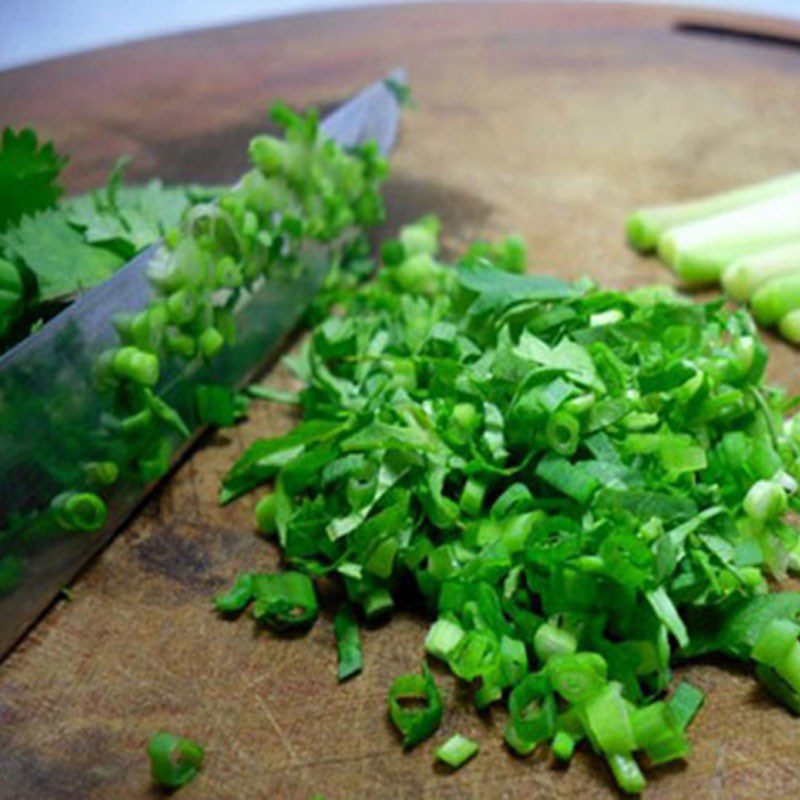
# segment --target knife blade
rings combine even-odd
[[[76,485],[98,435],[105,410],[93,379],[93,368],[99,355],[117,344],[114,317],[143,309],[152,297],[147,270],[158,248],[156,244],[133,259],[105,283],[85,293],[77,301],[0,358],[0,658],[5,655],[74,575],[114,534],[154,486],[123,480],[104,495],[109,515],[101,530],[91,533],[66,533],[42,512],[58,494]],[[295,279],[266,279],[235,309],[237,340],[206,367],[170,365],[162,377],[157,392],[189,422],[191,436],[174,438],[170,460],[173,466],[204,431],[194,411],[194,388],[205,381],[238,388],[255,374],[297,324],[323,281],[329,265],[329,247],[310,242],[303,250],[304,269]],[[374,139],[385,156],[393,149],[400,122],[400,104],[393,83],[405,83],[405,72],[398,70],[364,89],[321,121],[321,132],[346,148]]]

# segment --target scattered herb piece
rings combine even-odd
[[[198,744],[189,739],[181,737],[165,732],[160,732],[153,735],[148,745],[148,754],[150,761],[152,778],[157,785],[169,789],[177,789],[192,781],[196,776],[203,764],[204,756],[204,751]]]
[[[459,769],[478,753],[479,749],[478,743],[460,734],[455,734],[436,750],[436,758],[455,770]]]
[[[704,703],[705,695],[701,690],[686,682],[681,682],[677,686],[668,701],[668,703],[682,728],[686,729],[690,724]]]
[[[389,712],[391,720],[403,737],[403,746],[408,749],[431,737],[440,726],[443,710],[440,694],[429,668],[423,663],[422,674],[410,674],[400,676],[394,680],[388,694]]]
[[[288,390],[284,390],[261,385],[250,385],[245,389],[245,394],[253,398],[278,403],[293,405],[300,404],[299,393]]]
[[[352,607],[349,603],[344,603],[337,613],[334,622],[334,630],[337,642],[338,658],[338,680],[341,682],[361,672],[363,665],[363,658],[358,624],[355,618]]]

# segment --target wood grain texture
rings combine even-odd
[[[538,270],[574,277],[585,274],[619,288],[672,278],[662,267],[628,253],[620,233],[625,213],[642,204],[716,190],[798,168],[800,161],[800,53],[795,49],[672,32],[675,10],[626,7],[500,4],[488,6],[419,6],[309,16],[223,29],[92,53],[0,75],[0,105],[6,123],[34,125],[73,155],[67,178],[71,190],[95,186],[123,151],[135,156],[132,175],[201,180],[230,180],[244,168],[244,144],[260,127],[268,100],[280,96],[294,103],[328,106],[397,63],[409,66],[419,109],[408,114],[387,194],[393,224],[435,209],[443,215],[447,240],[453,248],[473,236],[519,231],[528,238]],[[336,686],[333,629],[327,614],[306,638],[288,641],[255,631],[249,620],[221,623],[210,610],[207,598],[243,568],[270,569],[278,564],[276,550],[254,536],[251,497],[220,510],[213,501],[221,476],[247,442],[291,427],[292,415],[261,405],[246,424],[208,440],[75,583],[73,601],[59,603],[0,669],[0,799],[153,798],[144,750],[149,734],[162,727],[190,735],[207,746],[208,765],[196,782],[180,792],[181,798],[344,798],[452,799],[614,797],[608,777],[593,757],[581,753],[568,770],[555,769],[544,754],[520,761],[501,747],[502,714],[477,717],[450,677],[439,675],[449,706],[441,736],[458,731],[482,741],[481,755],[457,775],[444,775],[431,766],[436,739],[404,755],[384,715],[385,690],[394,675],[418,667],[425,622],[405,613],[365,636],[366,671],[356,681]],[[695,755],[686,765],[653,772],[650,798],[787,798],[800,796],[800,723],[768,700],[750,677],[724,665],[705,664],[684,671],[710,695],[693,731]],[[800,360],[787,346],[774,342],[771,376],[800,391]]]

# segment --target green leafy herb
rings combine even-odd
[[[17,222],[24,216],[50,208],[55,205],[62,192],[58,179],[67,159],[58,153],[50,141],[40,145],[36,133],[30,129],[24,129],[17,132],[8,127],[3,130],[0,146],[0,231]]]
[[[46,210],[35,215],[24,217],[16,227],[9,228],[0,238],[0,244],[7,255],[13,258],[35,277],[38,300],[43,301],[65,298],[108,279],[124,262],[122,258],[109,251],[89,245],[77,230],[71,227],[66,216],[60,210]]]
[[[247,396],[228,387],[216,384],[203,384],[196,387],[195,394],[198,418],[201,423],[221,427],[231,426],[246,417],[249,403]]]

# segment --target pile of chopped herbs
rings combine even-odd
[[[722,302],[692,303],[659,286],[623,292],[524,273],[524,251],[517,239],[475,245],[453,266],[438,256],[438,222],[427,217],[384,246],[378,279],[337,297],[338,304],[313,330],[301,355],[288,361],[305,386],[298,397],[304,418],[289,435],[253,442],[225,477],[220,499],[224,504],[264,484],[272,485],[257,506],[257,525],[274,536],[291,571],[278,575],[245,574],[216,603],[225,614],[251,607],[256,620],[279,630],[310,626],[319,614],[313,580],[336,575],[347,595],[335,620],[342,680],[363,666],[357,625],[389,616],[401,593],[415,592],[432,620],[424,649],[472,688],[476,708],[507,706],[506,744],[522,757],[547,742],[557,760],[568,761],[582,741],[605,759],[621,790],[635,794],[646,786],[641,767],[686,758],[690,749],[687,727],[703,702],[703,693],[685,682],[673,687],[672,666],[710,652],[751,664],[766,687],[793,711],[800,711],[800,593],[774,591],[798,560],[798,535],[786,515],[799,509],[800,426],[787,418],[795,400],[763,381],[768,354],[745,310],[732,310]],[[406,748],[432,737],[443,715],[443,699],[426,665],[421,674],[399,676],[389,691],[389,712]],[[476,745],[460,737],[441,744],[438,757],[456,767],[475,754]]]

